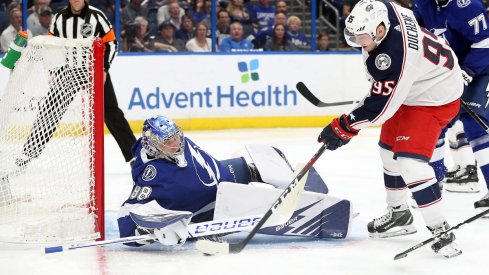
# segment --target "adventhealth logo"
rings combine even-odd
[[[259,64],[258,59],[254,59],[249,62],[249,66],[245,61],[242,61],[238,62],[238,68],[241,73],[242,73],[241,78],[241,83],[248,83],[250,80],[257,81],[259,80],[259,76],[258,72],[255,71],[258,70]]]
[[[297,106],[298,98],[297,92],[286,84],[279,85],[268,83],[261,83],[258,72],[259,64],[259,59],[253,59],[248,61],[237,61],[238,69],[241,74],[241,83],[237,85],[222,85],[218,83],[203,86],[196,89],[183,91],[176,91],[160,90],[160,86],[155,86],[154,90],[142,90],[138,87],[134,87],[132,93],[128,108],[129,110],[136,109],[144,110],[147,109],[158,109],[162,108],[167,109],[175,108],[179,109],[192,108],[190,109],[203,108],[256,107],[269,107],[273,106],[278,107]],[[251,81],[259,81],[250,85],[242,85],[246,83],[251,84]]]

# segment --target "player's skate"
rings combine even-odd
[[[474,208],[489,207],[489,191],[486,195],[479,200],[474,203]],[[482,218],[489,218],[489,215],[487,215]]]
[[[476,193],[480,191],[478,186],[478,182],[477,165],[470,165],[464,166],[456,165],[455,169],[451,171],[447,172],[446,177],[445,189],[450,192],[469,193]]]
[[[413,223],[413,217],[409,209],[408,205],[404,204],[396,207],[388,207],[384,215],[368,223],[368,229],[370,237],[375,238],[385,238],[416,233],[417,231]]]
[[[451,258],[460,255],[462,252],[458,247],[454,241],[456,239],[454,234],[451,232],[441,234],[438,238],[437,236],[441,233],[451,228],[450,227],[447,222],[442,222],[444,223],[431,227],[427,227],[432,233],[435,238],[431,247],[435,253],[438,253],[442,255],[447,258]]]
[[[485,207],[489,207],[489,191],[486,195],[479,200],[474,203],[474,207],[476,208]]]

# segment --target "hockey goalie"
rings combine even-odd
[[[294,172],[283,153],[276,148],[264,145],[250,145],[246,146],[251,162],[242,157],[219,161],[198,146],[194,142],[184,135],[179,126],[167,117],[157,116],[145,120],[141,137],[132,148],[136,159],[132,171],[134,184],[131,195],[123,204],[119,212],[118,223],[121,237],[149,234],[154,234],[162,245],[181,245],[196,232],[189,232],[189,223],[228,219],[247,216],[260,216],[264,214],[294,178]],[[290,236],[299,236],[330,239],[342,239],[347,237],[352,217],[352,209],[349,201],[330,196],[326,185],[313,167],[300,181],[306,186],[294,201],[293,195],[283,201],[282,210],[275,213],[258,232],[264,234]],[[232,224],[217,223],[197,230],[211,230],[219,234],[221,227],[236,227],[236,231],[240,231],[239,218]],[[140,246],[153,241],[127,243],[132,246]]]

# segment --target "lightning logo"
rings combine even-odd
[[[217,185],[218,181],[220,178],[220,174],[217,163],[216,162],[213,158],[210,158],[214,167],[214,169],[213,170],[211,166],[203,156],[191,146],[190,145],[189,149],[196,174],[203,185],[208,186],[212,186]],[[207,173],[208,178],[210,179],[210,183],[202,177],[198,167],[202,167]]]

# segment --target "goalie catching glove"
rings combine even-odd
[[[183,245],[188,237],[188,226],[193,214],[187,211],[175,211],[163,208],[156,201],[152,201],[134,209],[129,212],[131,219],[135,222],[137,226],[135,234],[140,235],[149,234],[153,233],[161,244],[169,246],[170,245]],[[142,244],[152,243],[145,241],[139,244]]]
[[[326,148],[329,150],[335,150],[340,147],[348,143],[351,139],[357,135],[359,131],[352,128],[349,123],[347,118],[344,114],[337,118],[333,119],[331,123],[323,129],[321,133],[318,138],[318,142],[326,143]]]

